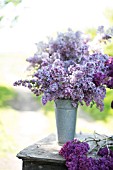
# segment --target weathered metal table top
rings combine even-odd
[[[25,159],[30,159],[40,161],[40,160],[49,161],[49,162],[52,161],[57,162],[61,161],[59,162],[63,162],[65,161],[58,153],[59,149],[60,151],[61,146],[59,146],[55,140],[55,136],[56,135],[52,134],[47,137],[30,146],[29,146],[21,151],[17,154],[17,157],[24,160]]]
[[[22,169],[25,170],[40,170],[38,169],[45,170],[67,170],[66,166],[65,165],[65,160],[59,155],[59,151],[61,147],[58,143],[57,144],[56,138],[54,134],[52,134],[47,137],[24,149],[17,154],[17,157],[23,160],[23,165]],[[79,139],[83,139],[87,136],[86,135],[80,134],[75,136]]]

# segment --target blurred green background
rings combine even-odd
[[[43,2],[41,5],[41,9],[37,15],[35,14],[36,10],[40,8],[40,4],[36,9],[36,2],[37,1],[33,0],[31,4],[30,1],[24,0],[23,1],[19,0],[14,1],[12,0],[5,0],[0,2],[0,11],[1,9],[0,18],[0,169],[3,170],[15,169],[17,170],[21,169],[21,164],[16,158],[16,154],[23,148],[50,133],[55,132],[55,123],[54,106],[54,102],[49,102],[46,106],[42,106],[41,101],[41,97],[36,97],[33,95],[26,89],[19,87],[13,87],[13,82],[24,77],[27,66],[26,59],[27,57],[32,56],[36,49],[34,43],[49,34],[55,35],[56,31],[63,30],[68,27],[73,27],[74,29],[78,29],[76,22],[76,17],[73,15],[75,11],[74,10],[70,15],[72,19],[72,23],[68,17],[67,11],[64,11],[64,15],[60,13],[61,20],[55,13],[54,16],[57,21],[56,24],[53,22],[54,28],[51,23],[53,20],[49,14],[49,19],[47,19],[43,10]],[[105,104],[105,108],[103,112],[100,112],[95,106],[91,108],[84,106],[79,108],[78,114],[77,127],[77,132],[93,132],[97,126],[98,132],[104,133],[109,132],[111,135],[113,132],[113,111],[110,106],[110,103],[113,99],[113,90],[107,90],[107,94],[104,102]],[[109,8],[105,9],[103,6],[103,10],[104,9],[102,14],[106,21],[109,26],[113,26],[113,9]],[[101,22],[89,25],[89,21],[85,21],[84,24],[84,31],[91,34],[93,38],[94,34],[95,36],[97,25]],[[107,47],[105,48],[105,52],[113,57],[113,39],[112,43],[108,43]],[[36,18],[33,22],[29,9],[33,9],[34,13],[33,18]],[[52,4],[52,1],[48,1],[48,6],[46,7],[52,6],[54,10],[54,4]],[[79,22],[78,20],[78,24],[80,28],[83,27]],[[41,25],[43,19],[46,25]],[[81,9],[80,3],[78,5],[79,9]],[[83,18],[83,13],[81,13],[81,17],[79,18]],[[61,10],[62,12],[63,3],[61,5]],[[90,7],[91,6],[90,1],[88,1]],[[65,17],[65,22],[62,21]],[[66,9],[68,9],[69,2]],[[85,5],[86,9],[87,7],[86,3]],[[69,23],[67,23],[67,19],[68,19]],[[39,18],[42,17],[42,20]],[[83,21],[80,22],[83,24]]]

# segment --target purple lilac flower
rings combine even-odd
[[[93,80],[96,86],[100,86],[103,82],[105,80],[106,76],[100,72],[99,73],[95,73],[94,76]]]
[[[99,26],[97,31],[100,33],[104,33],[104,26]]]
[[[50,84],[50,88],[49,86],[50,90],[50,91],[54,92],[58,90],[58,84],[56,83]]]
[[[78,154],[86,154],[87,153],[89,149],[89,145],[85,142],[80,142],[79,140],[75,139],[74,140],[66,142],[63,146],[59,152],[59,154],[63,156],[65,159],[69,159],[69,157],[73,152],[74,150],[75,155]]]
[[[99,149],[98,154],[97,152],[98,155],[103,157],[104,156],[108,156],[108,155],[112,157],[113,157],[113,151],[109,149],[106,147]]]
[[[113,168],[113,151],[111,150],[110,149],[109,152],[107,147],[103,148],[100,148],[98,152],[97,151],[97,156],[93,157],[89,156],[89,150],[90,148],[88,143],[86,142],[80,142],[79,140],[75,139],[74,140],[66,142],[60,150],[59,153],[64,158],[66,159],[66,165],[68,169],[69,170],[112,170]]]
[[[59,33],[55,39],[52,38],[48,40],[48,43],[41,42],[37,44],[37,51],[34,56],[27,59],[30,64],[30,71],[31,75],[30,79],[26,80],[20,80],[14,83],[15,86],[21,85],[28,88],[37,96],[41,94],[43,95],[42,99],[42,103],[45,104],[49,101],[54,100],[59,98],[62,99],[68,99],[72,100],[73,107],[76,107],[79,103],[83,105],[83,101],[88,106],[94,101],[101,112],[104,108],[103,100],[104,100],[106,93],[106,86],[109,88],[113,88],[113,59],[107,55],[102,53],[95,45],[95,39],[94,42],[89,38],[89,36],[79,31],[75,32],[70,29],[64,33]],[[105,41],[104,35],[108,35],[108,33],[105,33],[104,27],[100,27],[97,32],[100,32],[100,37]],[[101,43],[100,38],[99,43]],[[35,79],[35,83],[33,82]]]
[[[108,67],[108,71],[107,74],[109,78],[108,79],[106,83],[107,87],[111,89],[113,89],[113,57],[111,57],[107,60],[106,65]]]

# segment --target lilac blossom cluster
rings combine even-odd
[[[110,57],[102,52],[101,45],[99,46],[98,42],[104,43],[111,38],[111,34],[104,33],[104,29],[101,25],[98,30],[98,34],[100,35],[98,39],[91,40],[89,36],[79,31],[75,32],[70,29],[65,33],[58,33],[56,39],[49,39],[48,43],[40,42],[37,46],[37,52],[34,56],[27,59],[30,64],[31,68],[31,79],[15,81],[14,86],[21,85],[27,87],[37,96],[43,94],[42,98],[42,102],[44,105],[49,101],[60,99],[68,99],[72,100],[72,105],[75,107],[80,103],[82,106],[84,103],[88,106],[92,104],[92,103],[96,103],[97,107],[101,112],[104,108],[103,101],[106,95],[106,87],[113,88],[113,66],[112,68],[113,61],[108,59]]]
[[[108,68],[108,76],[109,78],[107,82],[106,83],[108,88],[113,89],[113,58],[111,57],[109,57],[109,59],[106,64]]]
[[[66,161],[66,165],[68,169],[69,170],[113,170],[113,151],[106,146],[102,147],[98,150],[96,155],[92,153],[93,156],[92,157],[90,153],[89,155],[90,149],[90,147],[88,142],[82,142],[76,139],[74,139],[74,140],[66,142],[63,146],[59,152],[59,153]],[[96,147],[95,150],[97,149]]]

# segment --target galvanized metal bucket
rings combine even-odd
[[[77,108],[73,107],[71,103],[71,100],[64,100],[59,99],[55,100],[55,108],[56,122],[57,138],[57,142],[61,145],[70,140],[73,140],[75,135],[76,129],[76,124],[77,112]]]

